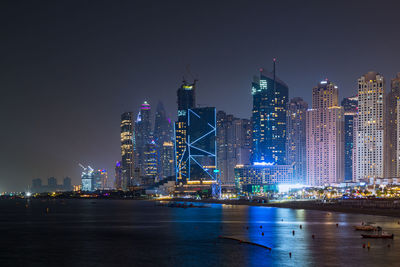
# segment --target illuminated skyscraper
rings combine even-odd
[[[251,126],[249,120],[236,118],[232,115],[228,115],[222,111],[218,111],[217,116],[217,154],[220,177],[222,184],[229,184],[233,185],[235,182],[235,176],[234,169],[236,165],[246,165],[250,164],[251,136]]]
[[[260,71],[260,77],[256,77],[252,85],[253,104],[252,117],[253,138],[252,153],[252,162],[265,162],[279,164],[285,164],[286,158],[286,110],[288,99],[288,86],[275,75],[275,59],[274,62],[274,68],[272,73],[265,72],[262,68]]]
[[[149,178],[153,180],[157,177],[157,155],[156,146],[154,141],[151,142],[145,145],[144,154],[144,174],[145,178]]]
[[[338,106],[338,90],[336,85],[329,81],[323,81],[313,88],[312,103],[312,108],[307,111],[306,127],[307,163],[307,183],[316,186],[343,182],[344,178],[344,116],[343,107]]]
[[[399,177],[400,175],[398,171],[399,159],[397,155],[399,148],[397,147],[398,133],[397,131],[398,127],[398,119],[397,119],[399,111],[397,107],[397,103],[400,98],[400,73],[398,73],[395,79],[391,79],[391,89],[389,93],[386,98],[385,124],[385,133],[386,137],[385,142],[385,177],[389,178],[394,177]]]
[[[355,146],[354,141],[356,133],[355,128],[355,120],[357,115],[358,109],[358,99],[357,95],[352,97],[344,98],[341,103],[344,109],[344,140],[345,144],[344,151],[345,155],[344,163],[345,168],[345,172],[344,181],[353,181],[353,169],[355,165],[353,161],[354,157]]]
[[[187,132],[188,110],[196,108],[195,94],[196,84],[196,80],[191,84],[184,80],[181,86],[177,91],[178,117],[178,121],[174,125],[175,147],[175,172],[177,181],[185,182],[188,175],[188,170],[186,164],[182,164],[181,160],[185,157],[187,146],[186,142],[187,138]]]
[[[162,146],[160,157],[162,173],[162,177],[163,179],[175,175],[174,154],[174,146],[172,141],[168,142],[164,142]]]
[[[134,164],[134,150],[133,141],[134,136],[133,113],[131,112],[126,112],[121,115],[121,166],[122,174],[120,187],[124,190],[126,190],[130,184],[133,178]]]
[[[196,90],[196,80],[191,84],[184,80],[181,86],[177,91],[178,116],[178,121],[180,121],[179,118],[186,115],[188,109],[192,109],[196,107],[195,88]],[[184,118],[183,121],[187,121]]]
[[[94,191],[94,183],[93,170],[90,166],[86,167],[83,167],[82,165],[83,171],[81,175],[81,190],[89,192]]]
[[[397,175],[400,176],[400,123],[397,123],[396,127],[397,133],[397,143],[396,141],[397,149]],[[400,99],[398,99],[397,102],[397,110],[400,110]],[[397,122],[400,122],[400,112],[397,112]]]
[[[286,150],[287,164],[289,165],[293,164],[294,170],[294,182],[304,184],[306,183],[306,116],[308,105],[303,99],[299,97],[295,97],[288,103],[287,110],[287,137]]]
[[[164,143],[172,143],[173,137],[173,126],[170,119],[167,117],[166,112],[162,103],[163,102],[158,102],[155,118],[154,137],[154,141],[156,146],[157,154],[157,159],[158,179],[160,180],[164,178],[164,172],[163,167],[167,168],[166,174],[170,169],[174,169],[173,162],[171,166],[167,166],[167,161],[163,161],[162,156],[164,149]],[[173,154],[173,148],[172,151]],[[173,160],[173,155],[172,158]]]
[[[142,104],[135,123],[135,153],[136,163],[135,167],[137,167],[140,171],[140,175],[142,176],[146,175],[145,166],[145,159],[146,145],[152,143],[152,138],[151,115],[151,108],[150,104],[145,100],[143,104]]]
[[[120,161],[117,161],[115,168],[115,183],[114,185],[115,189],[120,190],[122,190],[122,179],[123,177],[121,163]]]
[[[92,173],[93,185],[93,190],[101,190],[106,188],[107,186],[107,182],[108,176],[106,170],[102,169],[98,169],[100,170],[95,171]]]
[[[176,125],[180,126],[181,123],[185,126],[183,128],[175,129],[176,137],[176,149],[175,156],[176,164],[176,174],[177,182],[185,184],[190,181],[216,181],[218,175],[213,171],[217,169],[216,140],[216,113],[215,108],[211,107],[204,108],[188,109],[185,116],[187,120],[186,122],[177,122]]]
[[[362,76],[358,80],[358,122],[356,151],[357,155],[356,172],[356,181],[370,181],[370,178],[384,178],[384,129],[384,106],[385,84],[384,77],[378,73],[372,71]]]

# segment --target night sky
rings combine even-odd
[[[0,3],[1,36],[0,81],[0,124],[0,191],[25,190],[34,178],[46,179],[53,175],[60,180],[66,175],[78,184],[81,170],[77,163],[88,164],[95,168],[107,168],[110,177],[114,178],[114,163],[120,159],[119,140],[120,113],[127,111],[137,112],[142,101],[148,100],[154,109],[161,99],[171,118],[176,119],[176,92],[189,65],[194,77],[199,79],[197,91],[197,103],[206,106],[213,106],[239,117],[249,118],[251,114],[251,80],[261,66],[271,70],[273,56],[277,58],[277,75],[289,85],[290,97],[300,96],[310,103],[312,87],[320,80],[327,78],[338,84],[341,97],[355,94],[357,78],[371,69],[384,74],[388,83],[400,69],[400,1],[313,1],[108,1],[11,1]]]

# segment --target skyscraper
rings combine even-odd
[[[51,191],[57,191],[58,187],[58,183],[56,178],[54,177],[49,177],[48,180],[48,190]]]
[[[162,177],[163,179],[175,175],[174,155],[174,146],[172,141],[168,142],[164,142],[162,146],[160,158],[161,159],[162,173]]]
[[[85,191],[90,192],[94,190],[94,183],[93,174],[93,170],[90,166],[86,167],[83,167],[82,165],[83,170],[81,176],[81,191]]]
[[[364,180],[369,182],[371,178],[380,178],[384,177],[384,107],[385,82],[383,76],[376,72],[371,71],[362,76],[358,80],[358,95],[359,99],[358,104],[358,120],[356,152],[357,153],[356,160],[357,160],[356,167],[356,180],[359,181]]]
[[[196,84],[197,80],[193,80],[195,81],[192,83],[188,83],[185,79],[182,83],[181,87],[177,90],[177,94],[178,114],[178,121],[180,121],[179,118],[186,115],[188,109],[192,109],[196,107],[196,100],[195,96],[196,88]],[[185,121],[184,118],[183,121]]]
[[[146,147],[149,148],[146,145],[151,143],[153,135],[152,136],[151,117],[151,108],[150,104],[146,101],[144,101],[140,108],[135,125],[135,153],[136,163],[135,167],[137,167],[140,171],[140,175],[143,176],[146,174],[145,167],[145,157]]]
[[[216,181],[217,177],[215,170],[217,170],[216,139],[216,113],[215,108],[211,107],[188,109],[186,114],[187,122],[179,122],[176,124],[184,123],[184,134],[183,134],[175,129],[176,135],[176,151],[175,156],[176,164],[176,174],[177,182],[185,184],[189,181]]]
[[[344,150],[344,154],[345,152],[344,159],[345,172],[344,181],[353,181],[353,168],[356,166],[353,163],[353,158],[354,158],[353,154],[355,150],[354,140],[356,134],[355,127],[355,120],[357,115],[358,109],[358,99],[357,95],[352,97],[344,98],[341,103],[343,107],[344,111],[344,143],[345,141]]]
[[[116,162],[115,171],[115,181],[114,185],[115,189],[120,190],[122,190],[122,179],[123,177],[121,163],[122,162],[118,161]]]
[[[344,179],[344,124],[343,107],[338,106],[338,90],[336,85],[329,81],[321,81],[317,86],[313,88],[312,103],[312,108],[307,111],[306,127],[307,163],[307,183],[311,185],[323,185],[342,182]]]
[[[157,156],[156,145],[154,141],[150,142],[145,145],[144,154],[144,177],[147,181],[143,183],[148,184],[152,183],[157,176]]]
[[[397,167],[396,169],[397,173],[397,177],[398,176],[400,175],[400,123],[397,123],[396,127],[397,133],[397,143],[396,141],[397,149]],[[397,110],[399,111],[400,109],[400,99],[398,99],[397,102]],[[397,113],[397,122],[400,122],[400,112],[398,112]]]
[[[252,162],[265,162],[279,164],[285,164],[286,158],[286,108],[288,100],[288,86],[275,75],[275,59],[274,64],[273,72],[269,73],[261,69],[260,76],[255,78],[252,84],[253,105],[252,116],[253,139],[252,152]]]
[[[134,139],[134,135],[133,112],[126,112],[121,115],[121,168],[122,174],[120,188],[126,190],[130,184],[133,178],[134,164],[134,147],[133,143]]]
[[[296,97],[291,99],[287,106],[287,132],[286,130],[287,137],[286,150],[287,164],[289,165],[293,164],[294,170],[294,182],[304,184],[306,183],[306,120],[306,116],[308,105],[301,97]]]
[[[66,191],[72,191],[73,189],[71,181],[71,178],[67,177],[66,176],[63,180],[63,190]]]
[[[155,118],[154,135],[154,139],[156,147],[157,155],[157,171],[158,179],[160,180],[164,178],[164,167],[168,169],[166,172],[168,173],[170,169],[174,169],[173,162],[171,166],[167,165],[169,161],[163,161],[162,158],[165,143],[172,143],[173,137],[173,126],[170,119],[167,117],[166,112],[162,103],[163,102],[158,102]],[[172,151],[173,154],[173,148]]]
[[[396,170],[399,164],[399,159],[397,155],[398,151],[397,142],[398,136],[397,127],[398,123],[398,119],[397,119],[399,111],[397,107],[397,103],[400,98],[400,73],[399,72],[396,77],[391,80],[391,89],[386,97],[386,101],[385,106],[386,106],[385,117],[385,158],[384,162],[385,168],[385,177],[389,178],[394,177],[399,177],[400,173]]]
[[[92,173],[93,181],[93,190],[98,190],[105,189],[107,186],[107,180],[108,178],[107,171],[103,169],[98,169],[100,170],[95,171]]]
[[[217,150],[218,166],[220,173],[220,179],[223,184],[234,184],[235,180],[235,176],[234,169],[236,165],[248,165],[250,162],[251,138],[251,126],[249,120],[236,118],[232,115],[228,115],[223,111],[218,111],[217,116]]]
[[[184,182],[188,174],[187,164],[182,164],[182,161],[185,156],[186,151],[187,147],[187,133],[188,111],[189,109],[193,109],[196,107],[195,94],[196,84],[196,80],[191,84],[184,80],[181,86],[177,89],[178,121],[174,125],[175,147],[175,172],[177,181]]]

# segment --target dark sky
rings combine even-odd
[[[113,165],[120,158],[119,143],[119,115],[125,111],[137,111],[142,100],[148,100],[154,108],[159,100],[163,101],[169,114],[174,118],[176,111],[176,92],[188,65],[198,80],[197,103],[213,106],[243,118],[250,117],[252,101],[250,91],[251,80],[260,67],[271,68],[272,57],[278,57],[277,75],[289,85],[291,97],[300,96],[311,102],[311,88],[319,81],[327,77],[338,85],[341,96],[350,96],[356,92],[355,88],[357,77],[370,70],[381,72],[389,81],[400,69],[400,1],[179,1],[16,1],[1,1],[0,8],[1,32],[0,85],[1,90],[0,109],[0,191],[25,190],[33,178],[54,176],[60,179],[65,176],[71,176],[74,183],[78,183],[80,174],[79,162],[98,168],[107,168],[110,177],[114,176]]]

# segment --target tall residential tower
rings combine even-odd
[[[364,180],[369,182],[371,178],[384,178],[384,121],[384,106],[385,84],[384,77],[379,73],[371,71],[362,76],[358,80],[358,120],[356,152],[356,180],[360,181]]]
[[[308,105],[301,97],[296,97],[291,99],[287,106],[287,140],[286,149],[287,165],[294,164],[294,181],[297,183],[306,184],[306,116]]]
[[[217,151],[218,165],[220,173],[220,177],[222,184],[228,184],[233,185],[235,182],[235,176],[234,169],[236,165],[247,165],[250,163],[251,139],[251,125],[249,120],[236,118],[232,115],[228,115],[223,111],[217,111]]]
[[[316,186],[342,182],[344,179],[344,124],[343,107],[338,106],[338,89],[336,85],[329,81],[321,81],[317,86],[313,88],[312,101],[312,109],[307,111],[307,138],[306,142],[307,146],[307,183]]]
[[[398,171],[399,159],[397,155],[399,148],[397,145],[398,135],[398,118],[399,111],[397,107],[397,103],[400,98],[400,73],[398,73],[396,78],[392,79],[391,84],[391,89],[389,93],[386,97],[385,126],[385,137],[386,135],[385,144],[385,178],[399,177],[400,175]]]

